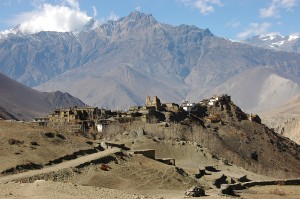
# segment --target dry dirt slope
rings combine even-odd
[[[130,193],[129,195],[125,194],[124,197],[133,198],[137,198],[137,196],[131,194],[145,195],[149,198],[183,198],[184,190],[195,184],[199,184],[204,187],[207,191],[208,198],[221,198],[217,195],[218,190],[213,183],[224,174],[228,177],[226,180],[237,179],[246,174],[248,179],[255,180],[262,180],[271,178],[247,171],[240,167],[226,163],[224,159],[218,158],[215,153],[213,154],[206,148],[196,145],[192,142],[178,142],[163,140],[159,141],[141,137],[143,138],[129,139],[124,138],[124,142],[129,143],[129,146],[136,149],[151,148],[157,149],[157,157],[174,157],[178,162],[178,166],[184,168],[184,170],[173,166],[164,164],[154,160],[138,155],[120,155],[112,156],[109,162],[103,161],[111,168],[107,171],[101,170],[101,163],[78,168],[66,169],[53,172],[47,175],[43,174],[28,180],[32,182],[37,179],[47,179],[56,181],[69,182],[87,186],[95,186],[84,188],[79,185],[77,190],[73,190],[75,185],[49,182],[20,185],[21,184],[13,184],[1,185],[1,189],[0,196],[21,198],[22,197],[40,197],[49,198],[53,196],[64,198],[72,198],[75,193],[80,194],[80,192],[90,191],[93,193],[81,193],[83,198],[92,198],[94,192],[96,198],[106,198],[108,190],[116,199],[125,192]],[[74,134],[43,127],[37,127],[30,124],[16,122],[0,121],[1,129],[0,127],[1,144],[0,152],[1,158],[5,164],[1,164],[1,171],[27,162],[32,162],[40,164],[44,164],[52,160],[79,150],[93,148],[87,141],[93,141],[93,140]],[[199,179],[194,178],[200,165],[203,167],[209,165],[214,165],[217,170],[212,172],[206,171],[207,174]],[[9,140],[13,138],[19,141],[12,144]],[[53,133],[53,137],[46,136],[47,131]],[[64,135],[66,139],[62,139],[59,134]],[[53,190],[51,193],[44,189]],[[218,143],[214,141],[211,146]],[[216,138],[210,137],[213,141]],[[12,192],[16,187],[17,191]],[[38,145],[32,143],[36,141]],[[116,189],[120,191],[110,190]]]
[[[66,130],[59,130],[46,127],[39,127],[33,124],[9,121],[0,120],[0,157],[1,161],[0,168],[0,173],[6,170],[14,167],[18,165],[33,163],[42,165],[47,163],[52,160],[56,159],[60,157],[72,154],[77,151],[90,149],[91,145],[86,143],[89,139],[70,133]]]
[[[217,157],[221,157],[234,164],[240,166],[257,173],[280,178],[296,178],[300,176],[300,146],[294,142],[276,133],[263,124],[256,122],[249,121],[247,115],[231,101],[217,106],[213,106],[192,114],[190,118],[187,118],[179,124],[171,124],[167,127],[159,127],[154,124],[140,124],[134,125],[132,130],[136,130],[138,126],[143,127],[149,134],[166,139],[175,139],[193,141],[207,148]],[[211,122],[210,118],[218,118],[215,122]]]

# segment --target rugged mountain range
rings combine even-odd
[[[21,120],[23,119],[27,120],[36,117],[40,116],[44,116],[48,113],[52,112],[55,108],[60,107],[68,107],[76,105],[83,106],[84,104],[83,102],[67,93],[63,93],[58,91],[49,93],[45,92],[40,92],[27,87],[7,77],[0,73],[0,117],[4,119],[17,119]]]
[[[128,16],[115,21],[110,21],[97,27],[77,33],[42,32],[28,35],[15,35],[11,34],[6,38],[0,39],[0,71],[26,85],[34,87],[42,91],[50,91],[59,90],[70,93],[89,104],[111,108],[126,108],[130,105],[143,104],[146,95],[158,95],[164,101],[180,102],[185,99],[196,101],[200,100],[206,93],[242,72],[255,67],[270,68],[285,74],[292,74],[300,77],[300,55],[297,53],[279,52],[231,41],[214,36],[208,29],[200,29],[194,26],[181,25],[173,26],[156,21],[153,16],[135,11]],[[251,95],[258,95],[255,91]]]
[[[275,50],[291,52],[295,52],[300,53],[300,37],[297,35],[281,36],[283,35],[258,35],[251,37],[241,42],[248,44],[259,47]]]

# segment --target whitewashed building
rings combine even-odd
[[[188,112],[190,112],[194,109],[196,104],[194,103],[189,103],[188,101],[184,101],[181,105],[181,106],[183,109],[184,110]]]

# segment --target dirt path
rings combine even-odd
[[[90,162],[114,153],[119,152],[122,150],[118,148],[113,148],[111,149],[107,149],[107,150],[92,154],[80,157],[76,159],[64,162],[38,170],[34,170],[22,173],[10,175],[2,177],[0,177],[0,183],[4,183],[17,180],[19,179],[26,178],[42,174],[58,171],[63,169],[75,167],[80,165],[84,163]]]

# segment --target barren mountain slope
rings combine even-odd
[[[134,123],[130,125],[118,126],[114,126],[114,134],[121,133],[121,138],[117,135],[116,139],[120,141],[128,132],[133,132],[132,135],[137,134],[136,128],[141,127],[152,136],[158,136],[155,140],[166,139],[185,140],[195,142],[199,145],[209,149],[210,153],[226,162],[242,167],[254,172],[278,178],[300,177],[300,146],[291,140],[276,133],[263,124],[260,124],[259,119],[252,121],[249,120],[247,115],[238,107],[232,102],[223,102],[216,105],[201,109],[197,112],[193,112],[178,124],[170,124],[165,127],[161,125],[151,124]],[[165,146],[165,148],[159,147],[157,149],[154,144],[147,148],[156,148],[157,150],[160,157],[166,157],[168,153],[178,161],[178,164],[196,164],[202,162],[191,154],[172,153],[172,147]],[[134,146],[139,145],[139,142],[134,142]],[[127,133],[123,133],[126,129]],[[130,139],[130,134],[128,136]]]
[[[88,68],[84,70],[80,68],[75,69],[57,77],[55,80],[51,81],[44,86],[42,85],[36,88],[40,90],[53,90],[48,88],[55,88],[63,91],[68,90],[71,94],[80,98],[89,104],[115,109],[120,108],[127,108],[133,105],[142,105],[146,95],[158,95],[165,101],[171,101],[180,102],[185,99],[185,95],[187,87],[183,85],[181,80],[177,77],[158,75],[149,77],[139,72],[129,65],[122,65],[115,68],[113,60],[108,66],[110,71],[103,75],[99,67],[95,70]],[[85,78],[78,77],[75,83],[74,81],[74,77],[75,79],[79,74]]]
[[[300,93],[300,78],[296,76],[291,75],[269,68],[256,67],[246,70],[238,75],[231,78],[227,81],[206,94],[208,96],[215,94],[222,94],[226,93],[232,96],[233,100],[240,107],[247,112],[251,113],[258,113],[270,110],[274,108],[282,105],[292,98],[296,96]]]
[[[270,67],[296,76],[300,74],[300,55],[296,53],[278,52],[230,41],[213,35],[208,29],[200,29],[194,26],[183,25],[173,26],[156,21],[152,15],[136,11],[116,21],[110,21],[94,29],[75,33],[42,32],[30,35],[11,36],[0,41],[0,67],[0,71],[27,85],[34,86],[42,91],[54,91],[58,89],[76,96],[79,90],[85,90],[78,97],[92,105],[103,106],[110,106],[110,108],[127,108],[128,104],[142,104],[145,93],[158,95],[162,93],[161,98],[168,101],[178,102],[186,98],[195,101],[200,100],[206,92],[223,83],[230,78],[249,68],[258,67]]]
[[[44,92],[40,92],[27,87],[1,74],[0,75],[0,94],[1,92],[0,101],[0,106],[4,108],[11,114],[18,119],[31,119],[35,117],[42,116],[52,111],[57,107],[66,107],[76,105],[84,105],[84,103],[78,99],[72,96],[67,93],[57,92],[48,93]]]
[[[297,95],[297,96],[288,101],[287,103],[281,106],[266,112],[261,113],[262,121],[267,125],[272,128],[278,133],[287,137],[299,144],[300,144],[300,115],[299,117],[300,109],[300,95]]]
[[[209,148],[212,153],[228,160],[234,164],[241,166],[249,170],[262,174],[279,178],[284,177],[299,177],[300,161],[299,150],[300,152],[300,146],[285,137],[279,135],[264,125],[257,122],[252,122],[248,120],[247,115],[231,102],[231,103],[215,107],[208,108],[207,114],[211,117],[215,117],[220,119],[220,122],[213,122],[205,124],[206,128],[202,131],[197,140],[203,142],[203,146]]]
[[[10,120],[11,119],[17,119],[15,117],[2,107],[0,107],[0,119]]]

